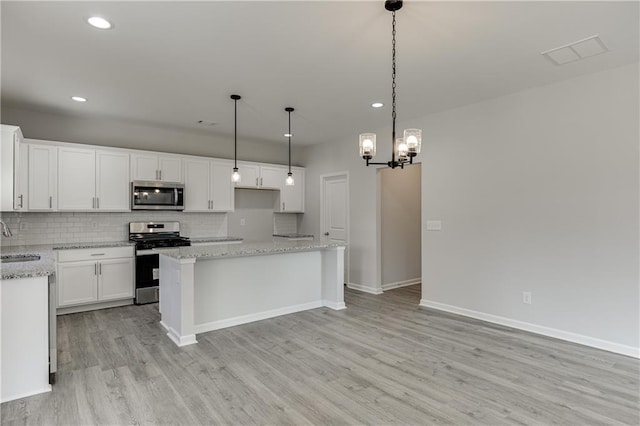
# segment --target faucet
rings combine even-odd
[[[12,236],[12,233],[9,227],[1,220],[0,219],[0,224],[2,231],[2,235],[7,238]]]

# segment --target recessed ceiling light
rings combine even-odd
[[[284,137],[288,137],[286,138],[290,137],[293,137],[293,134],[286,133],[285,132]]]
[[[374,108],[380,108],[384,106],[384,104],[380,102],[376,102],[371,104],[371,106]]]
[[[71,99],[77,102],[86,102],[87,100],[86,98],[79,96],[72,96]]]
[[[87,22],[92,26],[99,29],[108,29],[112,28],[112,24],[107,20],[104,18],[98,16],[94,16],[89,18],[88,18]]]

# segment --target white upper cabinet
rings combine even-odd
[[[131,180],[177,182],[183,182],[182,175],[182,160],[179,156],[163,155],[131,153]]]
[[[159,180],[158,167],[158,156],[151,154],[131,154],[131,176],[132,180],[152,181]]]
[[[28,154],[29,146],[25,143],[17,140],[15,146],[15,164],[14,177],[14,210],[19,211],[28,211],[28,172],[29,174]]]
[[[263,165],[247,163],[238,163],[239,171],[241,175],[241,182],[235,185],[236,187],[245,188],[281,189],[287,176],[288,169],[286,166],[270,165]]]
[[[58,211],[130,211],[129,200],[130,185],[129,176],[129,155],[122,152],[100,151],[89,149],[81,149],[61,147],[58,153]]]
[[[287,167],[271,166],[261,166],[260,169],[261,174],[260,179],[260,187],[267,189],[280,189],[283,187],[288,171]]]
[[[234,205],[235,201],[234,194],[234,187],[231,181],[231,176],[233,172],[233,162],[229,161],[211,161],[210,175],[211,204],[213,211],[225,212],[226,211],[234,211]]]
[[[87,149],[79,149],[63,147],[58,149],[58,210],[63,211],[84,211],[96,209],[95,182],[95,150]]]
[[[117,212],[130,211],[131,181],[159,181],[184,183],[185,212],[234,212],[235,188],[268,189],[280,191],[274,211],[297,213],[304,212],[304,168],[292,168],[296,186],[289,187],[285,185],[288,170],[287,166],[247,162],[237,163],[242,181],[236,184],[231,181],[234,162],[230,160],[82,145],[61,142],[27,139],[23,139],[20,129],[16,126],[0,125],[1,134],[0,147],[0,211],[104,211]]]
[[[159,173],[160,177],[159,180],[167,182],[183,182],[182,171],[182,159],[177,156],[159,156]]]
[[[229,161],[219,160],[209,160],[193,159],[189,158],[184,160],[185,183],[185,211],[190,212],[225,212],[234,210],[234,198],[233,185],[231,181],[231,176],[233,169],[233,163]]]
[[[185,207],[184,211],[193,212],[204,212],[211,211],[210,207],[211,203],[209,184],[210,178],[210,160],[193,159],[189,158],[184,160],[185,178],[184,199]]]
[[[0,125],[0,211],[19,211],[26,210],[28,202],[27,196],[28,188],[28,147],[23,141],[23,137],[19,127],[7,125]]]
[[[305,185],[305,171],[301,168],[292,168],[292,173],[295,185],[291,186],[283,185],[281,191],[281,212],[294,213],[303,213],[305,206],[305,193],[304,189]]]
[[[28,158],[29,171],[28,174],[28,203],[30,211],[53,211],[57,205],[57,190],[56,186],[57,178],[57,152],[58,148],[54,146],[34,144],[29,143]]]
[[[130,180],[129,153],[114,151],[96,151],[96,208],[102,211],[130,211]]]
[[[235,186],[239,188],[259,188],[260,169],[259,165],[238,162],[238,167],[241,178],[240,182],[236,183]]]

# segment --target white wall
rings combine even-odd
[[[235,193],[235,212],[228,212],[228,227],[229,235],[242,238],[247,242],[264,241],[272,241],[274,233],[288,234],[297,232],[297,214],[287,213],[274,213],[274,209],[280,201],[279,191],[273,190],[244,189],[236,188]]]
[[[364,162],[358,155],[358,134],[353,134],[333,143],[319,144],[306,148],[301,154],[302,163],[306,168],[306,180],[305,212],[300,222],[300,232],[320,236],[320,178],[321,174],[349,171],[350,224],[349,243],[349,285],[369,292],[380,293],[381,288],[378,259],[376,208],[377,204],[376,192],[377,180],[376,167],[365,167]]]
[[[430,116],[419,123],[425,133],[422,182],[423,218],[423,304],[477,316],[620,352],[638,355],[640,327],[639,306],[639,104],[638,63],[526,91]],[[442,220],[442,232],[425,231],[426,219]],[[523,291],[532,292],[532,305],[522,304]]]
[[[414,164],[401,169],[381,168],[378,172],[380,176],[380,227],[382,287],[385,290],[405,285],[415,284],[421,281],[421,216],[421,164]]]
[[[83,118],[26,109],[2,106],[1,123],[20,126],[25,138],[48,140],[135,149],[224,158],[233,158],[233,136],[224,137],[202,130],[188,128],[178,129],[137,122],[104,118],[85,117]],[[274,143],[262,141],[246,141],[239,132],[238,143],[238,159],[278,164],[286,164],[288,160],[287,145],[283,143]],[[298,147],[293,146],[292,163],[298,165]]]

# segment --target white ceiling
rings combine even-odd
[[[295,144],[321,143],[390,124],[390,13],[383,8],[383,1],[363,2],[22,2],[1,1],[1,84],[3,105],[71,115],[105,117],[224,135],[233,133],[233,92],[244,96],[238,105],[239,138],[286,142],[286,105],[297,108],[291,117]],[[398,120],[409,119],[521,90],[638,61],[639,41],[638,2],[429,2],[407,1],[398,13]],[[561,66],[554,65],[539,53],[594,35],[598,33],[611,52]],[[104,32],[90,27],[84,20],[95,13],[113,21],[115,28]],[[73,94],[89,98],[84,105],[69,100]],[[203,118],[220,124],[204,128],[196,123]],[[374,101],[385,101],[385,107],[376,111],[369,106]]]

